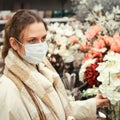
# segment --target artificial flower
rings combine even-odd
[[[99,63],[99,66],[95,69],[99,72],[99,76],[97,78],[98,82],[99,81],[103,83],[99,86],[99,88],[101,92],[104,96],[109,98],[112,104],[114,104],[120,100],[120,54],[118,53],[116,53],[112,51],[108,52],[105,56],[103,60],[103,62]]]
[[[101,25],[94,25],[96,26],[92,26],[85,32],[87,33],[85,33],[87,38],[91,40],[91,39],[95,37],[95,35],[99,33],[99,31],[100,33],[102,29]]]

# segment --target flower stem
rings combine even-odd
[[[109,74],[109,78],[108,85],[110,85],[110,71]]]

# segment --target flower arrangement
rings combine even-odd
[[[79,58],[79,60],[83,59],[85,55],[85,57],[86,59],[97,55],[101,56],[100,53],[105,51],[107,47],[107,49],[109,49],[108,47],[112,45],[111,49],[114,49],[119,50],[117,49],[119,46],[118,41],[114,42],[114,46],[111,42],[115,40],[113,39],[119,39],[119,34],[114,34],[120,32],[119,25],[120,27],[120,22],[118,18],[119,16],[120,9],[119,6],[112,6],[111,11],[106,11],[104,7],[99,3],[100,4],[95,4],[95,6],[93,6],[93,9],[89,8],[89,1],[85,0],[80,0],[82,1],[76,1],[81,3],[79,4],[86,7],[83,9],[88,9],[89,11],[85,19],[84,18],[84,22],[81,22],[77,20],[72,22],[62,23],[52,23],[48,24],[48,33],[46,38],[48,43],[49,43],[49,53],[52,54],[58,54],[62,57],[65,62],[67,61],[68,62],[73,61]],[[93,47],[94,47],[94,49],[90,49]],[[89,53],[87,54],[83,54],[85,53]],[[116,46],[117,44],[117,47],[113,47]],[[105,2],[104,0],[103,3]],[[117,19],[116,17],[117,14]]]
[[[91,21],[91,23],[97,22],[100,21],[102,23],[104,23],[108,18],[110,21],[108,21],[109,23],[113,22],[111,21],[113,17],[114,17],[114,14],[119,13],[119,9],[120,1],[118,0],[98,0],[100,1],[96,0],[90,0],[92,1],[86,0],[71,0],[72,4],[72,8],[74,12],[75,12],[79,19],[83,21],[87,20]],[[113,14],[109,14],[109,12],[111,13]],[[86,16],[87,14],[87,18]],[[106,16],[107,14],[108,16]],[[107,19],[105,18],[107,17]],[[116,6],[118,7],[115,7]]]
[[[86,10],[88,6],[89,12],[87,17],[86,17],[84,22],[81,22],[77,20],[72,22],[62,23],[52,23],[48,24],[48,33],[46,39],[48,43],[49,46],[48,57],[51,58],[51,56],[57,55],[61,56],[63,64],[57,62],[56,64],[55,62],[52,64],[62,65],[62,69],[58,70],[58,73],[65,70],[64,63],[70,63],[75,61],[79,62],[78,66],[81,67],[79,75],[80,81],[84,81],[83,82],[87,81],[88,83],[88,87],[98,86],[102,83],[96,79],[99,75],[99,72],[95,69],[98,67],[98,63],[102,62],[104,57],[107,53],[109,51],[113,51],[119,53],[120,53],[120,34],[119,36],[120,31],[119,27],[120,25],[120,21],[115,19],[115,16],[120,10],[118,6],[114,6],[111,10],[111,12],[105,11],[103,6],[99,4],[94,6],[93,9],[89,9],[89,1],[87,4],[87,0],[85,1],[80,1],[82,5],[87,5]],[[57,61],[57,58],[53,60]],[[59,65],[57,68],[61,68]],[[67,69],[72,68],[67,66],[67,67],[69,68]]]
[[[99,73],[99,77],[98,75],[97,80],[101,82],[102,83],[99,87],[99,91],[103,94],[104,97],[108,97],[110,101],[111,105],[111,117],[112,119],[116,119],[116,120],[120,119],[120,54],[118,53],[116,53],[112,51],[111,51],[107,53],[103,59],[103,62],[99,63],[99,65],[96,69]]]
[[[62,58],[64,61],[65,62],[71,62],[75,60],[76,58],[76,53],[78,58],[78,54],[79,52],[80,53],[80,43],[86,39],[86,38],[81,29],[80,28],[80,24],[82,24],[78,21],[76,21],[72,22],[63,24],[65,23],[52,23],[48,24],[48,31],[46,39],[48,43],[49,47],[49,54],[59,54]],[[81,59],[82,54],[80,54],[79,53],[80,56],[79,58]]]
[[[103,61],[105,56],[106,56],[107,53],[111,51],[119,54],[120,52],[120,35],[118,33],[114,33],[116,34],[112,37],[111,37],[107,35],[103,36],[99,36],[98,39],[95,40],[92,45],[94,45],[90,48],[89,49],[87,53],[85,53],[85,56],[83,64],[81,67],[79,74],[79,76],[80,80],[85,82],[86,81],[88,82],[89,86],[89,87],[93,87],[95,85],[97,88],[100,85],[101,81],[98,81],[98,77],[100,76],[100,72],[97,70],[97,66],[98,68],[100,64],[101,63],[105,62]],[[107,71],[107,68],[104,69]]]
[[[89,86],[88,86],[87,90],[84,90],[83,92],[86,96],[90,95],[92,96],[96,94],[95,88],[99,90],[97,91],[102,93],[104,97],[108,97],[110,101],[111,104],[109,116],[112,119],[120,119],[120,55],[119,50],[120,48],[115,50],[116,49],[110,49],[113,48],[109,46],[109,50],[106,51],[108,52],[103,52],[101,58],[97,56],[89,59],[85,61],[83,65],[81,67],[79,74],[79,78],[84,82],[86,82],[87,81]],[[95,85],[96,87],[96,88],[94,87]],[[115,51],[117,50],[118,52]],[[88,93],[89,90],[89,95]],[[92,89],[92,93],[91,91]],[[119,40],[120,42],[120,39]]]
[[[120,101],[120,54],[118,53],[116,53],[112,51],[110,52],[108,52],[103,59],[103,62],[99,63],[99,66],[95,69],[99,72],[99,76],[97,77],[98,81],[101,81],[102,83],[99,87],[99,89],[104,96],[109,98],[112,104],[116,103],[116,102]]]
[[[92,76],[90,80],[95,84],[91,84],[94,85],[95,85],[96,81],[98,81],[103,84],[101,84],[99,85],[99,89],[103,94],[104,96],[109,98],[113,104],[120,100],[120,79],[119,81],[120,77],[120,54],[118,53],[112,52],[114,51],[109,51],[104,57],[102,62],[98,62],[97,65],[97,67],[90,67],[92,65],[96,64],[96,59],[91,59],[86,61],[82,66],[80,72],[80,79],[83,80],[84,80],[85,75],[88,69],[86,68],[89,66],[91,69],[92,73],[90,75],[92,74]],[[97,75],[93,73],[95,72],[92,71],[96,71],[97,73]],[[89,82],[89,77],[88,79],[88,83],[91,85]],[[87,80],[86,78],[85,80]]]
[[[79,73],[79,80],[83,82],[87,81],[88,85],[87,87],[90,88],[94,88],[94,86],[96,86],[102,94],[106,97],[110,98],[111,103],[115,105],[117,103],[116,102],[120,101],[120,95],[119,97],[120,90],[119,86],[120,86],[119,80],[120,76],[119,65],[120,43],[120,28],[119,30],[120,22],[120,18],[119,14],[120,12],[120,8],[116,5],[120,2],[118,1],[114,4],[115,6],[111,5],[111,10],[109,10],[109,3],[104,0],[99,0],[105,2],[108,7],[104,7],[104,4],[98,4],[96,0],[95,0],[97,4],[93,4],[92,7],[89,7],[90,1],[84,0],[78,1],[80,0],[71,0],[74,1],[77,6],[74,6],[79,8],[79,5],[86,6],[83,8],[88,10],[87,15],[82,22],[78,21],[69,22],[65,23],[52,23],[48,25],[48,34],[46,38],[49,44],[49,55],[54,54],[59,54],[62,58],[64,63],[65,62],[72,62],[76,60],[79,60],[82,65],[80,68]],[[111,0],[108,2],[116,2]],[[93,95],[93,90],[92,93]]]

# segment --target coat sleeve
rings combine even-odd
[[[96,120],[96,102],[95,98],[92,98],[87,100],[81,101],[71,101],[70,103],[72,107],[72,114],[74,117],[71,117],[73,116],[68,116],[70,117],[66,119],[69,120],[74,120],[74,119],[75,118],[75,120],[92,120]],[[52,70],[55,71],[55,70],[48,60],[45,58],[44,62],[46,65],[47,66]]]
[[[29,114],[28,113],[21,99],[19,92],[17,88],[9,79],[5,79],[5,77],[1,77],[3,78],[0,78],[0,120],[30,120]]]
[[[80,101],[71,101],[70,103],[72,107],[72,111],[73,115],[76,119],[77,120],[96,120],[96,102],[95,98],[91,98],[91,99]]]

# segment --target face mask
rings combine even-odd
[[[32,44],[28,44],[24,45],[21,43],[19,44],[22,44],[25,48],[25,54],[21,57],[30,63],[35,64],[37,64],[43,60],[46,55],[46,54],[48,50],[48,46],[46,42],[41,42],[43,43]]]
[[[38,64],[40,62],[45,58],[48,48],[47,43],[45,42],[41,43],[33,44],[29,44],[25,45],[25,55],[23,55],[23,58],[30,63],[34,64]]]

